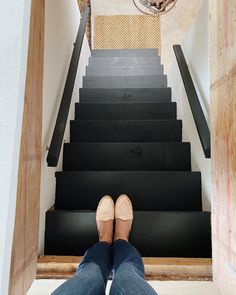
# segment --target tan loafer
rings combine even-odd
[[[128,241],[132,225],[133,219],[133,211],[132,204],[128,196],[123,194],[124,195],[120,195],[116,202],[115,209],[115,230],[114,241],[120,240],[124,240]]]
[[[96,215],[96,221],[98,222],[102,222],[110,220],[114,220],[114,202],[112,198],[110,196],[106,195],[100,201],[97,208]]]
[[[132,221],[133,219],[133,211],[132,204],[128,196],[124,194],[120,195],[116,202],[115,207],[115,219],[118,219],[126,221],[127,220]]]
[[[97,208],[96,215],[96,220],[98,232],[99,240],[101,242],[105,242],[109,244],[112,244],[113,240],[113,235],[114,215],[114,203],[111,197],[109,196],[104,196],[99,203]]]

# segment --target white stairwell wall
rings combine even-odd
[[[201,104],[207,120],[210,129],[210,116],[209,112],[210,106],[210,82],[209,71],[210,67],[209,60],[209,0],[204,0],[201,8],[192,26],[186,36],[184,41],[181,45],[191,74],[196,88],[198,92]],[[205,210],[211,211],[211,200],[212,196],[211,181],[211,160],[205,158],[189,104],[176,59],[174,59],[174,62],[167,73],[169,86],[172,87],[173,97],[173,101],[177,101],[178,114],[178,118],[183,119],[183,141],[191,141],[192,165],[192,171],[201,171],[202,175],[203,208]]]
[[[46,146],[49,146],[59,107],[63,91],[66,78],[73,49],[73,44],[76,38],[77,33],[80,20],[80,11],[76,0],[46,0],[45,33],[45,47],[44,70],[43,108],[43,120],[42,143],[42,164],[41,187],[40,216],[39,252],[43,255],[44,243],[45,217],[46,211],[55,203],[55,171],[60,171],[62,166],[62,158],[63,146],[61,151],[59,164],[57,168],[51,168],[47,166],[46,159],[47,155]],[[78,71],[71,103],[71,107],[65,135],[65,139],[68,143],[69,137],[69,120],[73,118],[74,114],[74,103],[79,100],[79,89],[82,85],[82,77],[85,73],[85,68],[88,63],[88,59],[90,55],[90,49],[88,43],[87,38],[85,37],[79,64]]]
[[[6,1],[0,1],[0,36],[1,40],[0,49],[0,295],[7,295],[8,291],[13,235],[15,218],[16,198],[18,174],[18,164],[19,160],[24,99],[26,76],[30,18],[31,0],[21,0],[17,1],[11,0]]]

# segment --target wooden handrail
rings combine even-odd
[[[71,102],[75,81],[82,47],[88,19],[89,13],[89,8],[85,7],[81,20],[76,39],[67,76],[63,93],[54,129],[47,157],[47,163],[49,167],[56,167],[58,163],[59,158],[67,121]]]
[[[182,78],[184,84],[188,99],[192,112],[193,116],[197,129],[200,139],[203,150],[206,158],[210,158],[211,156],[211,150],[210,131],[205,117],[194,85],[189,69],[183,53],[182,49],[180,45],[175,45],[173,46],[176,57]]]

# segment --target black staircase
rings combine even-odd
[[[97,234],[95,220],[95,210],[101,197],[106,194],[113,196],[114,200],[122,193],[128,194],[132,201],[135,212],[134,222],[130,240],[139,250],[143,256],[182,257],[211,257],[211,237],[210,212],[202,212],[201,179],[201,172],[191,172],[191,158],[190,143],[182,143],[182,122],[176,119],[176,103],[171,102],[171,89],[167,87],[167,79],[163,72],[163,68],[156,50],[152,49],[139,49],[135,50],[93,50],[82,89],[80,89],[80,102],[75,105],[75,120],[70,122],[70,143],[64,143],[63,164],[63,172],[56,172],[56,196],[55,207],[47,212],[46,221],[45,244],[45,255],[83,255],[87,249],[97,240]]]

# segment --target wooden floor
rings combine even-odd
[[[152,281],[149,282],[159,295],[204,295],[202,294],[211,295],[221,295],[221,294],[216,287],[213,282],[206,282],[184,281]],[[63,280],[36,280],[33,284],[30,290],[27,295],[48,295],[64,282]],[[108,295],[111,283],[109,281],[106,294]]]
[[[147,280],[170,281],[212,281],[212,263],[211,259],[181,258],[143,258]],[[74,275],[77,267],[83,257],[52,256],[43,256],[38,259],[37,275],[37,279],[67,279]]]
[[[212,281],[212,263],[211,259],[179,258],[143,258],[146,274],[146,278],[154,289],[158,292],[158,295],[200,295],[204,294],[211,295],[221,295]],[[74,275],[76,269],[82,258],[83,257],[49,256],[43,256],[38,258],[38,267],[37,280],[35,280],[28,293],[28,295],[49,295],[67,279]],[[109,294],[111,283],[109,280],[106,294]]]

